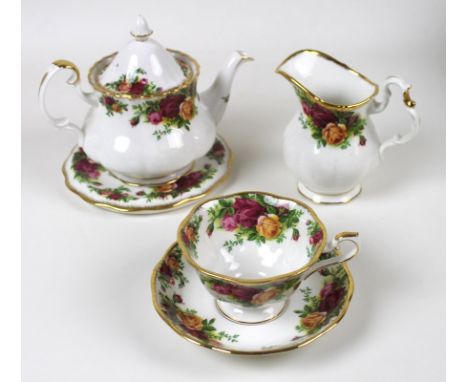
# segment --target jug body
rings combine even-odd
[[[283,146],[284,159],[288,167],[298,180],[299,191],[308,197],[321,202],[333,200],[344,202],[350,200],[360,192],[362,181],[371,170],[376,167],[379,162],[379,151],[380,143],[373,125],[366,112],[365,108],[360,111],[341,113],[328,110],[317,104],[311,105],[302,99],[301,106],[288,125],[284,133]]]
[[[379,92],[379,87],[363,75],[350,68],[345,64],[322,52],[314,50],[301,50],[290,55],[278,67],[276,71],[288,80],[293,86],[300,106],[284,132],[283,147],[284,158],[288,167],[297,176],[299,192],[316,203],[345,203],[357,196],[361,190],[361,183],[371,170],[377,166],[385,149],[391,146],[406,143],[415,136],[419,128],[419,117],[414,108],[415,103],[409,96],[409,84],[397,77],[389,77],[384,84],[381,100],[377,101],[375,97]],[[398,134],[384,142],[380,141],[370,115],[383,111],[387,106],[391,93],[389,89],[390,85],[397,85],[403,92],[403,101],[412,118],[411,131],[405,134]]]

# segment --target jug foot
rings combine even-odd
[[[272,321],[279,317],[284,311],[288,302],[286,301],[269,304],[263,307],[253,308],[244,307],[234,304],[217,300],[215,300],[216,307],[221,314],[230,321],[240,324],[245,324],[249,325],[260,324]]]
[[[344,193],[332,195],[319,193],[312,191],[306,187],[302,182],[298,182],[298,190],[302,195],[311,200],[315,203],[320,204],[339,204],[348,203],[356,197],[361,193],[362,189],[361,185],[358,185],[349,191]]]
[[[193,162],[183,168],[163,177],[153,178],[132,178],[119,173],[114,171],[115,172],[108,171],[116,178],[130,186],[138,187],[141,186],[160,186],[173,183],[186,174],[192,170],[194,163]]]

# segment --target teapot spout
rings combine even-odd
[[[249,56],[242,51],[235,51],[230,54],[226,61],[224,66],[218,74],[211,86],[206,90],[200,94],[202,103],[207,107],[213,118],[216,124],[218,124],[224,114],[229,99],[232,82],[235,74],[238,68],[242,63],[253,60],[253,58]]]

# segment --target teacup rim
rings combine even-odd
[[[304,202],[293,198],[279,195],[263,191],[240,191],[231,194],[215,196],[204,200],[196,204],[178,226],[177,233],[177,243],[181,251],[183,256],[192,267],[201,274],[226,282],[248,285],[255,285],[281,281],[300,276],[304,273],[317,262],[325,247],[327,242],[327,231],[325,226],[313,209]],[[185,243],[182,237],[183,230],[188,223],[198,210],[204,205],[210,202],[217,200],[234,197],[243,194],[259,194],[279,199],[286,200],[295,203],[303,208],[312,216],[314,220],[320,227],[323,233],[323,237],[320,244],[314,249],[314,253],[306,264],[294,270],[273,276],[261,278],[239,278],[226,275],[209,270],[203,267],[189,254]]]

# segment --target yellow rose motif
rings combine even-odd
[[[127,93],[129,92],[131,88],[131,84],[125,81],[118,85],[118,89],[120,92]]]
[[[261,216],[258,220],[256,227],[256,229],[259,234],[267,239],[273,239],[280,235],[282,227],[282,225],[277,215],[272,214],[267,216]]]
[[[113,111],[117,112],[121,112],[122,108],[121,105],[117,104],[119,103],[113,103],[111,107]]]
[[[314,312],[301,319],[301,324],[308,329],[311,330],[315,328],[325,320],[326,314],[327,313],[321,312]]]
[[[186,228],[185,226],[184,232],[186,237],[189,242],[194,241],[195,237],[195,232],[193,228],[189,226],[187,226]]]
[[[192,98],[188,97],[180,104],[179,109],[179,115],[182,119],[186,120],[190,120],[193,118],[194,114],[194,106]]]
[[[202,318],[196,315],[188,313],[181,312],[177,312],[177,316],[184,326],[190,330],[201,331],[203,328]]]
[[[334,123],[328,123],[322,131],[322,136],[325,141],[329,144],[334,145],[338,145],[342,143],[346,138],[348,133],[346,125],[339,123],[338,124]]]
[[[176,258],[169,256],[168,258],[167,256],[166,262],[165,260],[167,266],[173,271],[177,271],[179,268],[179,264]]]
[[[252,298],[251,302],[256,305],[260,305],[265,303],[270,300],[271,300],[277,296],[280,292],[279,288],[273,287],[265,290],[254,295]]]

